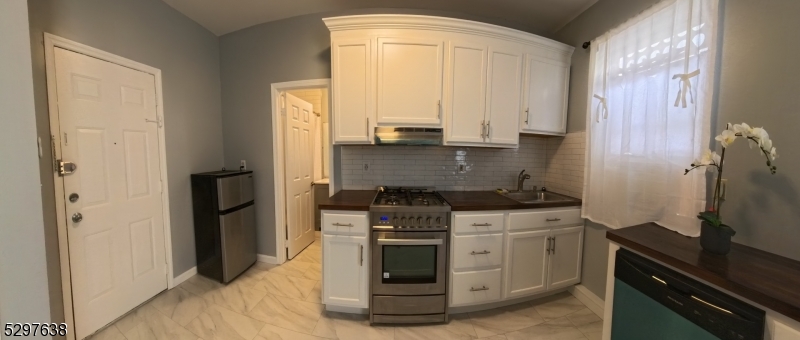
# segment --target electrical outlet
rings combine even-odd
[[[247,169],[246,164],[246,160],[240,160],[240,170],[245,170]]]
[[[362,166],[362,172],[363,174],[367,174],[371,173],[371,168],[369,163],[365,162]]]
[[[458,164],[458,173],[466,173],[466,164]]]

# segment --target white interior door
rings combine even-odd
[[[167,288],[167,273],[162,202],[158,131],[154,76],[149,74],[56,47],[55,58],[61,148],[63,160],[76,163],[75,172],[64,176],[64,186],[76,337],[80,339],[94,332]]]
[[[315,131],[314,126],[315,122],[311,104],[300,99],[288,93],[285,93],[286,109],[285,116],[286,128],[285,143],[286,205],[287,237],[288,259],[292,258],[314,241],[313,210],[312,190],[313,174],[313,144]]]

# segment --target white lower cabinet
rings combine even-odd
[[[499,233],[498,234],[454,236],[451,264],[453,270],[498,266],[502,265],[503,234]]]
[[[548,239],[550,235],[550,230],[538,230],[525,232],[509,233],[507,237],[506,266],[506,276],[505,285],[506,297],[511,298],[543,292],[547,289],[547,271]]]
[[[548,289],[554,289],[571,286],[580,282],[582,255],[583,236],[584,226],[576,226],[567,228],[551,230],[551,248],[549,258]]]
[[[451,306],[463,306],[499,301],[501,297],[501,284],[502,280],[501,267],[495,269],[476,271],[454,272],[452,276],[451,302]]]
[[[368,222],[366,212],[322,211],[322,225],[330,224],[329,228],[323,227],[322,234],[323,272],[322,288],[324,304],[336,306],[364,308],[368,308],[369,302],[369,241],[367,229]],[[346,228],[333,228],[337,224],[346,225]]]

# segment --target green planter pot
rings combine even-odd
[[[730,252],[731,242],[731,237],[734,233],[732,229],[728,228],[715,227],[712,225],[704,221],[701,225],[701,231],[700,242],[703,250],[709,253],[717,255],[726,255]]]

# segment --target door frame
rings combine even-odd
[[[284,102],[280,92],[292,90],[324,88],[328,91],[328,100],[329,136],[333,136],[332,132],[333,126],[331,122],[331,79],[327,78],[284,82],[271,84],[271,117],[272,123],[273,171],[275,211],[276,254],[274,260],[269,256],[259,255],[260,261],[269,263],[280,264],[284,263],[287,259],[285,248],[286,244],[286,199],[284,143],[284,133],[281,118],[285,113],[283,108]],[[329,172],[330,183],[329,188],[329,196],[334,194],[334,185],[333,181],[335,172],[333,148],[329,147],[328,154],[330,167]]]
[[[54,164],[62,156],[60,125],[57,96],[55,61],[55,48],[61,48],[146,73],[153,75],[155,79],[156,105],[156,113],[161,121],[161,126],[158,130],[158,134],[162,204],[162,211],[164,223],[165,245],[167,268],[167,289],[172,289],[175,285],[173,265],[169,200],[169,187],[168,183],[165,141],[162,81],[161,70],[150,66],[45,32],[44,36],[47,89],[52,151],[51,160]],[[55,195],[61,276],[64,305],[65,321],[74,330],[74,321],[71,280],[71,271],[69,257],[68,231],[66,217],[66,205],[64,194],[63,178],[54,171]],[[67,335],[67,339],[74,339],[75,334],[71,332]]]

